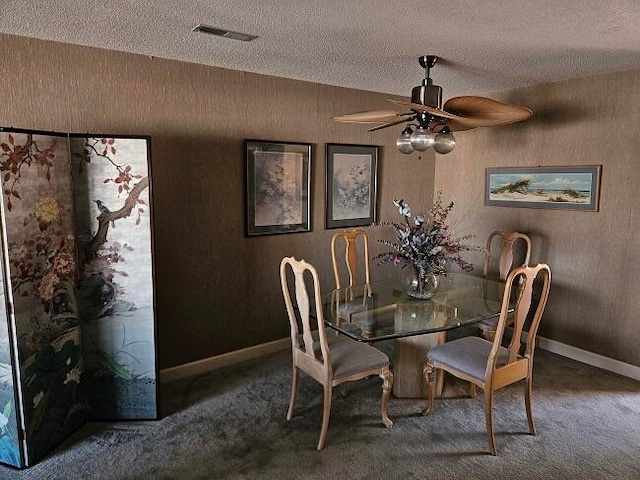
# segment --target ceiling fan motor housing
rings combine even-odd
[[[412,90],[411,101],[413,103],[429,106],[440,109],[442,104],[442,89],[440,86],[434,85],[431,78],[423,79],[422,85],[414,87]]]

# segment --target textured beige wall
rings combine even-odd
[[[381,146],[379,190],[380,219],[397,219],[390,199],[400,195],[416,205],[426,205],[432,197],[434,159],[432,154],[421,160],[397,153],[393,147],[399,127],[368,134],[361,126],[335,124],[329,120],[333,115],[356,111],[390,107],[382,95],[116,52],[0,35],[0,126],[54,131],[144,135],[152,137],[151,167],[154,206],[158,344],[159,367],[164,368],[286,337],[289,333],[278,278],[279,260],[286,255],[306,258],[317,266],[327,289],[333,284],[329,246],[332,232],[324,229],[325,189],[325,143],[375,144]],[[243,142],[245,138],[312,143],[313,232],[244,238],[244,161]],[[388,276],[391,271],[373,267],[372,277]],[[381,234],[373,230],[374,241]]]
[[[532,260],[547,262],[552,269],[553,281],[548,307],[540,328],[541,335],[570,345],[640,366],[640,274],[640,266],[635,257],[640,248],[640,196],[636,193],[640,177],[640,137],[637,130],[640,123],[640,72],[635,71],[571,80],[503,93],[495,98],[530,106],[535,113],[531,120],[511,126],[460,132],[457,150],[447,157],[437,157],[435,189],[442,189],[456,197],[460,208],[472,222],[472,229],[483,242],[492,229],[515,229],[530,233],[534,244]],[[600,212],[565,211],[483,206],[484,173],[486,167],[532,166],[602,165]]]

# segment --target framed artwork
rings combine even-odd
[[[598,211],[599,205],[601,166],[542,167],[510,168],[487,168],[485,172],[485,205],[498,206],[594,211]]]
[[[310,180],[312,145],[308,144],[254,140],[245,140],[246,166],[247,179],[246,184],[246,214],[247,228],[246,232],[248,236],[284,233],[307,232],[311,230],[311,203]]]
[[[376,215],[377,195],[378,147],[366,145],[327,144],[326,151],[326,229],[342,228],[371,225],[375,220]]]

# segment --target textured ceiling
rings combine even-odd
[[[116,0],[4,0],[0,20],[0,32],[11,34],[135,53],[309,81],[408,96],[412,87],[420,83],[424,73],[416,59],[423,54],[434,54],[442,58],[431,73],[435,83],[443,86],[445,99],[456,95],[477,94],[606,72],[640,68],[640,3],[636,0],[489,0],[485,1],[365,0],[184,0],[166,1]],[[260,36],[252,42],[241,42],[190,31],[198,23]]]

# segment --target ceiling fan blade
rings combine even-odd
[[[378,111],[365,111],[331,117],[333,121],[345,123],[373,123],[388,122],[398,120],[401,116],[403,119],[398,122],[406,121],[406,117],[413,115],[413,113],[401,113],[391,110],[380,110]]]
[[[523,106],[504,103],[499,101],[484,97],[472,96],[460,96],[449,99],[445,102],[443,108],[449,112],[453,112],[463,118],[463,123],[479,127],[486,126],[495,126],[513,123],[525,120],[531,117],[533,113],[529,108]]]
[[[476,128],[475,126],[454,121],[450,121],[449,123],[448,121],[448,126],[451,131],[456,132],[470,130]]]
[[[371,128],[367,129],[368,132],[376,131],[382,129],[402,123],[406,122],[411,119],[407,118],[401,118],[403,119],[398,119],[393,121],[381,124]]]
[[[448,120],[445,122],[439,122],[435,124],[432,128],[434,132],[438,133],[440,130],[446,126],[453,132],[457,132],[469,130],[476,128],[476,126],[458,122],[454,120]]]
[[[449,112],[431,106],[402,101],[391,99],[386,99],[389,101],[396,104],[411,108],[412,110],[425,112],[429,114],[440,118],[444,118],[457,121],[463,123],[465,120],[465,118]]]

